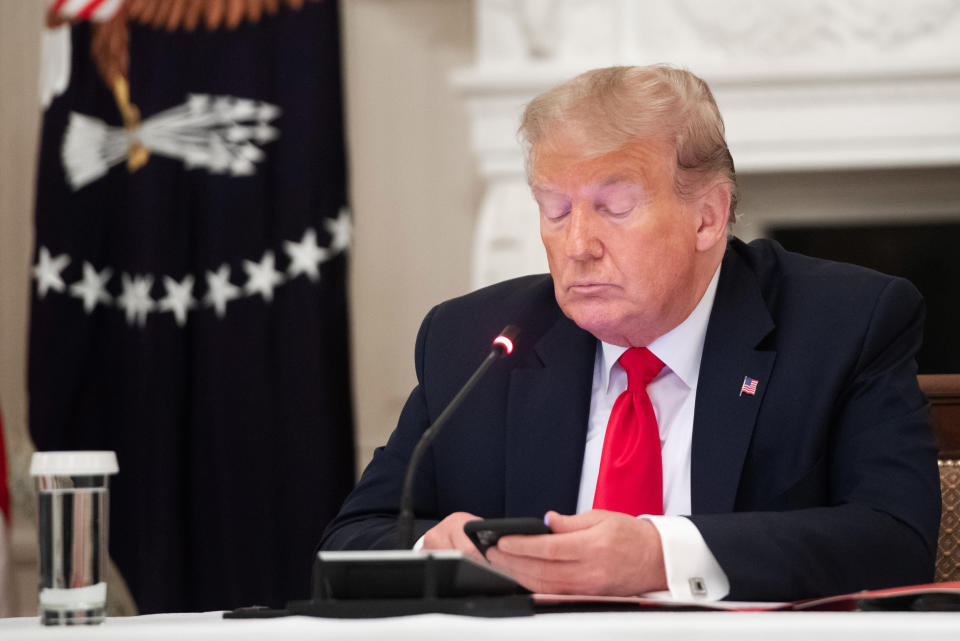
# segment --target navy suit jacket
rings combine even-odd
[[[691,460],[692,519],[730,580],[732,599],[784,600],[931,581],[940,513],[939,480],[926,400],[917,387],[915,355],[920,345],[924,312],[920,295],[909,282],[861,268],[796,255],[767,240],[746,245],[735,238],[728,243],[705,341],[695,407]],[[405,466],[417,440],[489,351],[490,341],[509,322],[521,327],[514,354],[494,365],[425,456],[414,486],[418,536],[451,512],[466,511],[482,517],[539,516],[551,508],[565,514],[575,512],[585,441],[597,340],[561,314],[549,276],[531,276],[508,281],[441,304],[428,313],[418,335],[415,358],[418,381],[386,446],[379,449],[321,542],[323,549],[397,548],[395,520]],[[745,375],[759,381],[755,395],[739,394]]]

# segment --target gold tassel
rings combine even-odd
[[[149,159],[149,151],[144,144],[133,136],[140,123],[140,114],[139,109],[129,101],[129,88],[127,80],[121,76],[116,76],[112,86],[115,99],[124,122],[124,127],[129,133],[131,140],[128,152],[127,166],[129,171],[133,172],[144,166]]]

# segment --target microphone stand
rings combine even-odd
[[[484,360],[433,423],[424,432],[413,450],[406,470],[402,492],[398,520],[399,541],[407,549],[412,549],[415,543],[414,534],[413,491],[414,480],[421,458],[437,436],[446,425],[450,418],[495,361],[511,352],[513,348],[512,342],[518,332],[514,326],[508,325],[494,341],[491,350]]]
[[[475,562],[455,550],[413,552],[414,536],[413,494],[416,471],[424,453],[468,395],[496,360],[512,352],[514,339],[519,332],[514,326],[508,326],[494,340],[489,354],[437,418],[424,432],[412,452],[405,474],[398,518],[399,541],[407,547],[400,550],[318,552],[313,563],[312,599],[288,602],[283,610],[260,607],[242,608],[224,614],[224,618],[261,618],[296,615],[342,618],[371,618],[426,613],[442,613],[489,617],[533,615],[533,597],[511,578],[488,565]]]

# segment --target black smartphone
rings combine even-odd
[[[496,545],[501,536],[514,535],[532,535],[551,534],[552,530],[540,518],[530,517],[522,517],[518,518],[500,518],[469,521],[464,526],[464,531],[480,552],[485,556],[487,549]]]

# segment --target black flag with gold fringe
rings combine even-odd
[[[37,449],[116,449],[121,470],[111,485],[110,550],[142,613],[225,609],[254,604],[276,605],[308,595],[313,546],[352,485],[354,472],[345,282],[351,225],[346,199],[337,5],[335,1],[271,0],[56,0],[49,10],[44,85],[46,100],[39,166],[29,365],[30,427]]]

